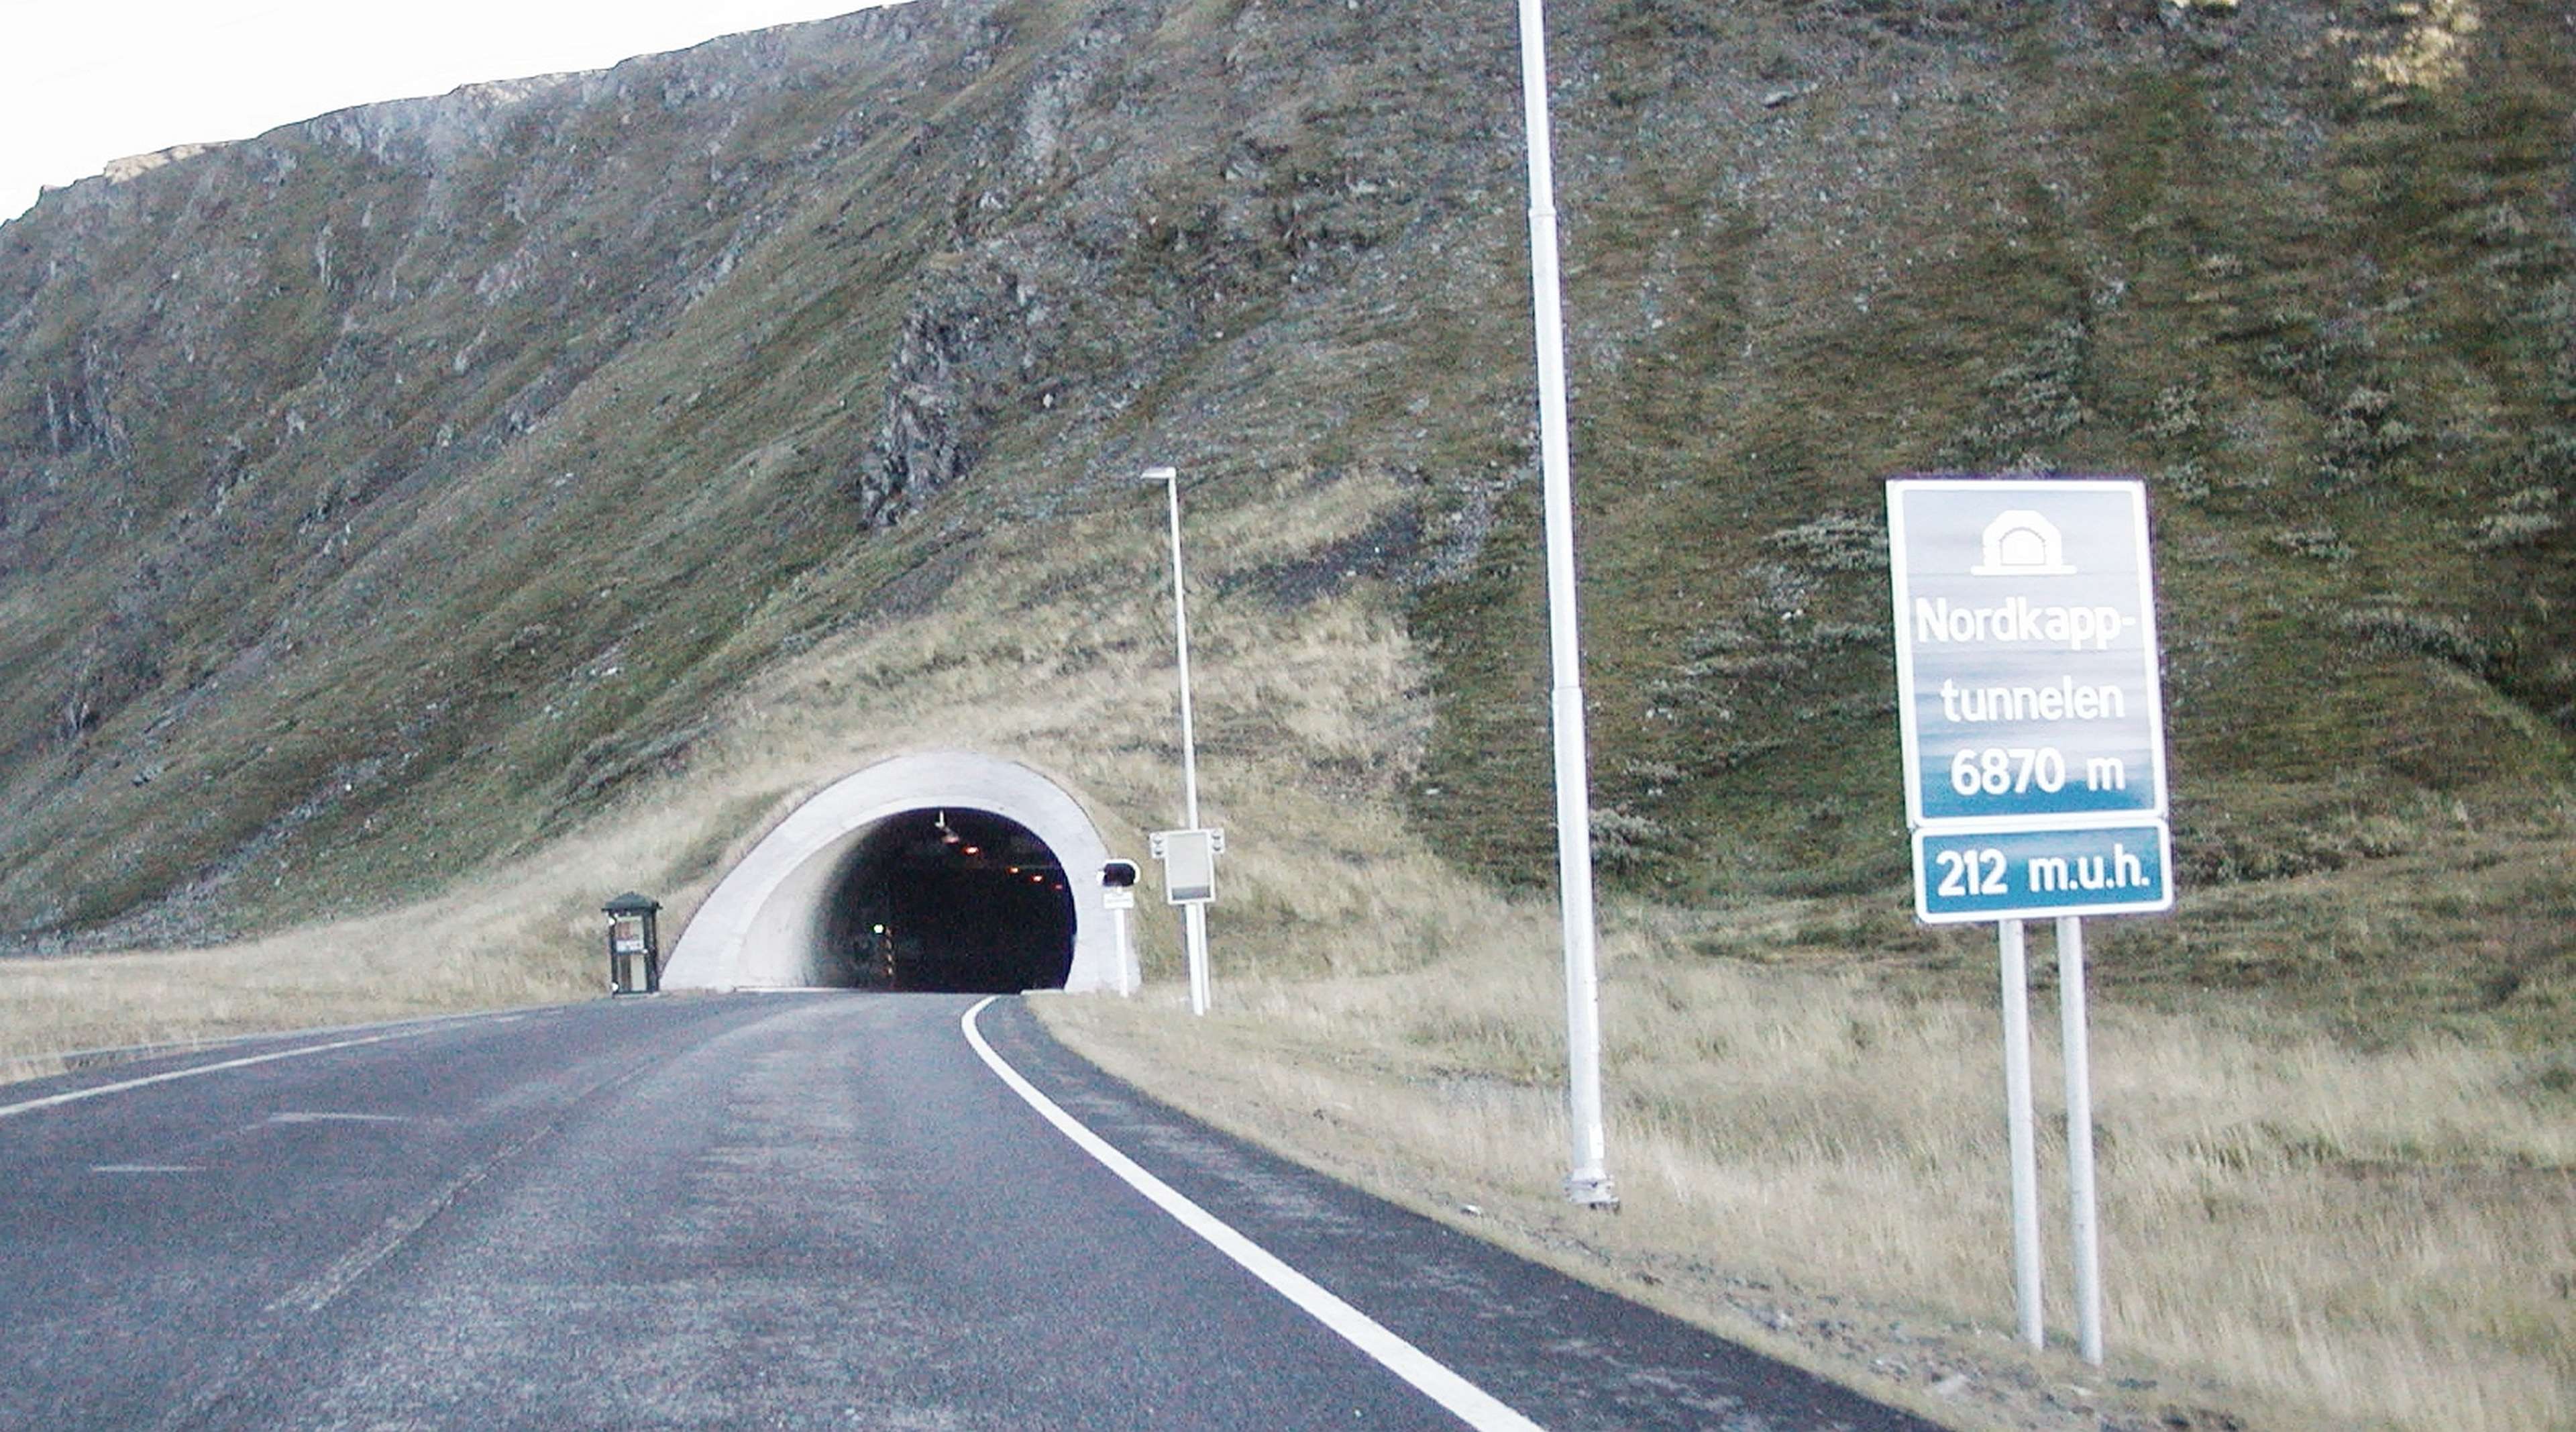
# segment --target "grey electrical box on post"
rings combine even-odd
[[[1205,904],[1215,901],[1215,856],[1225,851],[1224,832],[1219,829],[1161,831],[1150,836],[1153,855],[1164,862],[1167,902],[1174,905]]]

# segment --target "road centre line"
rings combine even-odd
[[[422,1028],[344,1040],[245,1057],[57,1094],[0,1106],[0,1119],[157,1084],[267,1063],[411,1037],[430,1032]]]
[[[1070,1115],[1011,1066],[982,1037],[975,1020],[997,997],[987,997],[965,1011],[959,1024],[971,1047],[1008,1087],[1076,1145],[1188,1229],[1346,1341],[1479,1432],[1543,1432],[1538,1425],[1353,1307],[1153,1175]]]

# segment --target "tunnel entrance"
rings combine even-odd
[[[857,847],[832,899],[833,943],[850,957],[855,984],[863,988],[964,993],[1010,993],[1065,986],[1073,960],[1074,908],[1066,872],[1042,840],[1016,821],[974,809],[929,808],[885,818]]]
[[[973,752],[932,751],[887,758],[817,791],[763,835],[689,915],[662,975],[665,990],[848,987],[995,992],[1059,986],[1071,991],[1134,989],[1137,971],[1101,895],[1101,868],[1110,855],[1084,803],[1056,779],[1017,762]]]

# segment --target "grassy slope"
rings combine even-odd
[[[92,560],[133,571],[114,602],[145,610],[157,640],[109,671],[78,741],[34,711],[12,723],[25,757],[10,772],[25,815],[12,827],[17,921],[96,921],[213,874],[240,917],[260,923],[413,890],[537,834],[598,787],[602,767],[687,727],[687,703],[748,669],[723,643],[781,579],[847,542],[858,515],[836,466],[866,441],[848,409],[876,396],[850,372],[882,367],[903,295],[848,282],[797,294],[790,322],[772,310],[780,275],[734,264],[732,239],[774,231],[788,212],[828,207],[892,161],[904,113],[803,115],[815,59],[743,99],[753,121],[859,150],[836,195],[767,153],[698,166],[680,158],[711,126],[655,74],[604,104],[541,96],[490,135],[498,162],[457,165],[424,196],[419,175],[355,160],[330,135],[286,133],[262,146],[296,163],[280,194],[229,195],[267,156],[246,151],[137,196],[162,227],[113,214],[96,229],[202,253],[209,288],[178,323],[136,322],[120,363],[138,374],[131,498],[163,507],[124,541],[102,530],[124,515],[72,499],[13,524],[37,547],[10,574],[23,585]],[[198,315],[267,365],[198,382],[179,354]],[[29,642],[28,703],[72,685],[62,650]],[[115,454],[88,452],[42,464],[47,486],[100,482]],[[148,287],[165,256],[115,253],[96,263],[123,290]],[[379,254],[335,253],[336,281],[299,254],[357,230]],[[207,428],[244,452],[199,484]],[[41,331],[11,349],[39,372],[55,357]],[[39,303],[84,323],[78,294],[47,289]],[[899,234],[887,246],[896,262],[923,240]],[[902,66],[878,63],[874,84],[901,83]],[[45,243],[42,209],[21,242]],[[278,311],[301,289],[309,312]]]
[[[1877,890],[1902,876],[1877,479],[1905,471],[2119,472],[2148,476],[2157,531],[2182,863],[2192,886],[2321,870],[2433,843],[2474,811],[2546,821],[2569,770],[2568,532],[2572,274],[2565,176],[2548,166],[2569,131],[2570,53],[2535,12],[2488,10],[2465,76],[2437,90],[2354,89],[2355,55],[2399,43],[2393,29],[2335,39],[2318,10],[2254,5],[2235,23],[2147,36],[2107,16],[2055,17],[1925,45],[1748,21],[1714,34],[1649,5],[1613,12],[1602,68],[1633,42],[1680,70],[1753,62],[1800,99],[1744,116],[1750,139],[1708,133],[1705,92],[1660,92],[1576,109],[1663,139],[1606,181],[1581,181],[1574,310],[1619,335],[1576,345],[1597,773],[1605,854],[1635,887],[1692,895]],[[1446,712],[1414,811],[1442,840],[1529,879],[1547,869],[1539,685],[1523,634],[1538,629],[1530,512],[1516,505],[1478,573],[1422,604]],[[2567,980],[2563,941],[2511,957]],[[2507,976],[2477,960],[2459,988]]]
[[[1505,36],[1428,48],[1389,15],[1290,20],[1254,6],[1095,14],[1028,5],[922,12],[905,35],[767,42],[753,87],[711,102],[729,60],[713,51],[496,109],[426,189],[397,143],[354,152],[323,126],[195,160],[11,226],[27,309],[14,326],[9,586],[13,821],[0,882],[19,930],[97,923],[214,880],[225,922],[258,925],[413,890],[577,820],[602,790],[685,754],[707,698],[778,658],[739,629],[824,621],[993,524],[1044,518],[1141,452],[1186,458],[1218,504],[1258,500],[1257,472],[1388,468],[1421,487],[1411,599],[1442,710],[1409,812],[1439,849],[1511,881],[1548,868],[1517,234]],[[2568,56],[2541,16],[2490,12],[2463,78],[2373,98],[2352,77],[2402,29],[2334,38],[2321,8],[2275,5],[2177,30],[2114,13],[1995,20],[1931,4],[1728,11],[1635,2],[1570,10],[1558,40],[1598,778],[1613,877],[1671,894],[1879,889],[1899,875],[1876,480],[1889,472],[1974,468],[2145,473],[2154,481],[2185,869],[2196,883],[2336,866],[2413,825],[2427,795],[2482,805],[2567,775],[2570,398],[2567,196],[2548,159],[2567,128]],[[973,517],[871,530],[892,416],[916,393],[981,497]],[[117,431],[54,454],[33,416],[43,394],[86,386]],[[88,289],[34,282],[43,253],[100,275]]]

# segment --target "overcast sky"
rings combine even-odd
[[[239,139],[351,105],[446,92],[461,84],[610,66],[627,57],[688,47],[716,36],[865,9],[875,0],[449,0],[423,5],[372,4],[364,0],[0,0],[0,221],[16,217],[35,201],[40,185],[64,185],[99,172],[109,161],[183,144]]]

